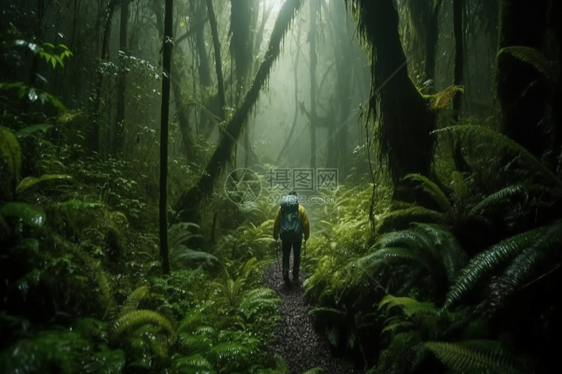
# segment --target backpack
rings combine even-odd
[[[279,235],[282,241],[288,240],[289,241],[297,241],[302,239],[302,224],[300,220],[298,198],[293,195],[287,195],[282,197],[280,202],[281,210],[281,219]]]

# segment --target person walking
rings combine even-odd
[[[273,237],[277,241],[279,236],[282,241],[283,263],[283,278],[286,284],[290,285],[289,274],[289,263],[291,248],[293,249],[294,264],[293,265],[293,282],[299,282],[300,257],[303,235],[305,244],[309,237],[309,221],[304,207],[299,204],[296,191],[292,191],[287,195],[283,196],[280,202],[280,208],[275,219]]]

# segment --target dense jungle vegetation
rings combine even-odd
[[[289,373],[286,358],[267,350],[281,322],[279,294],[264,285],[263,273],[278,262],[279,246],[271,237],[280,193],[288,192],[287,180],[272,184],[272,171],[337,170],[337,184],[298,194],[316,199],[304,204],[310,218],[311,236],[303,256],[304,297],[315,306],[309,312],[319,333],[327,336],[335,356],[353,360],[357,369],[370,373],[550,373],[557,365],[562,305],[556,295],[562,272],[562,93],[561,80],[562,2],[553,0],[10,0],[3,0],[0,9],[0,373]],[[306,373],[323,372],[319,366]]]

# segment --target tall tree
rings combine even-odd
[[[463,30],[463,0],[453,0],[454,39],[455,45],[455,54],[454,77],[454,85],[461,85],[462,83],[464,66],[463,65],[464,61]],[[460,117],[461,103],[462,97],[460,94],[456,94],[453,99],[453,108],[455,120],[458,121]]]
[[[235,142],[239,137],[250,112],[256,103],[260,92],[267,81],[274,62],[279,56],[281,44],[284,36],[288,30],[295,15],[300,8],[302,0],[286,0],[280,11],[271,35],[269,46],[263,61],[240,107],[228,122],[226,128],[229,136],[223,136],[205,170],[195,185],[183,194],[175,206],[175,210],[180,213],[182,220],[198,221],[199,211],[199,205],[203,199],[213,194],[214,183],[225,169],[228,161],[230,160]]]
[[[207,0],[207,9],[212,33],[215,56],[215,63],[218,85],[218,93],[219,97],[220,109],[219,115],[223,120],[225,118],[224,111],[226,104],[224,85],[223,75],[222,70],[222,63],[220,47],[217,24],[213,6],[212,0]]]
[[[127,62],[128,47],[127,42],[127,37],[129,14],[129,0],[124,0],[121,4],[120,24],[119,45],[120,52],[119,50],[120,69],[117,93],[117,108],[116,117],[114,125],[114,135],[112,147],[112,153],[117,156],[122,149],[124,136],[126,92]]]
[[[380,129],[379,144],[381,161],[388,160],[389,171],[396,185],[406,173],[418,173],[426,175],[430,174],[433,157],[433,148],[434,140],[430,133],[435,127],[435,114],[428,110],[426,101],[409,78],[406,67],[407,63],[399,36],[398,13],[392,0],[346,0],[353,4],[357,15],[359,32],[363,39],[367,41],[371,48],[372,93],[369,105],[370,113],[377,118],[377,98],[380,97],[380,115],[378,116]],[[395,196],[400,191],[395,189]]]
[[[316,69],[317,65],[316,42],[316,22],[318,10],[318,0],[310,0],[310,28],[309,32],[310,54],[309,61],[310,59],[310,93],[311,91],[310,100],[311,109],[310,112],[310,126],[311,150],[310,167],[315,170],[316,166],[316,123],[317,119],[316,104]]]
[[[168,251],[168,235],[167,212],[167,187],[168,167],[167,162],[168,154],[169,112],[170,90],[171,62],[173,42],[173,0],[166,0],[165,11],[163,47],[163,63],[162,86],[161,126],[160,153],[160,179],[159,218],[160,258],[162,265],[163,274],[169,274],[170,269]]]

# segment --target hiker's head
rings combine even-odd
[[[297,196],[297,192],[293,190],[294,191],[289,192],[288,195],[290,195]]]

